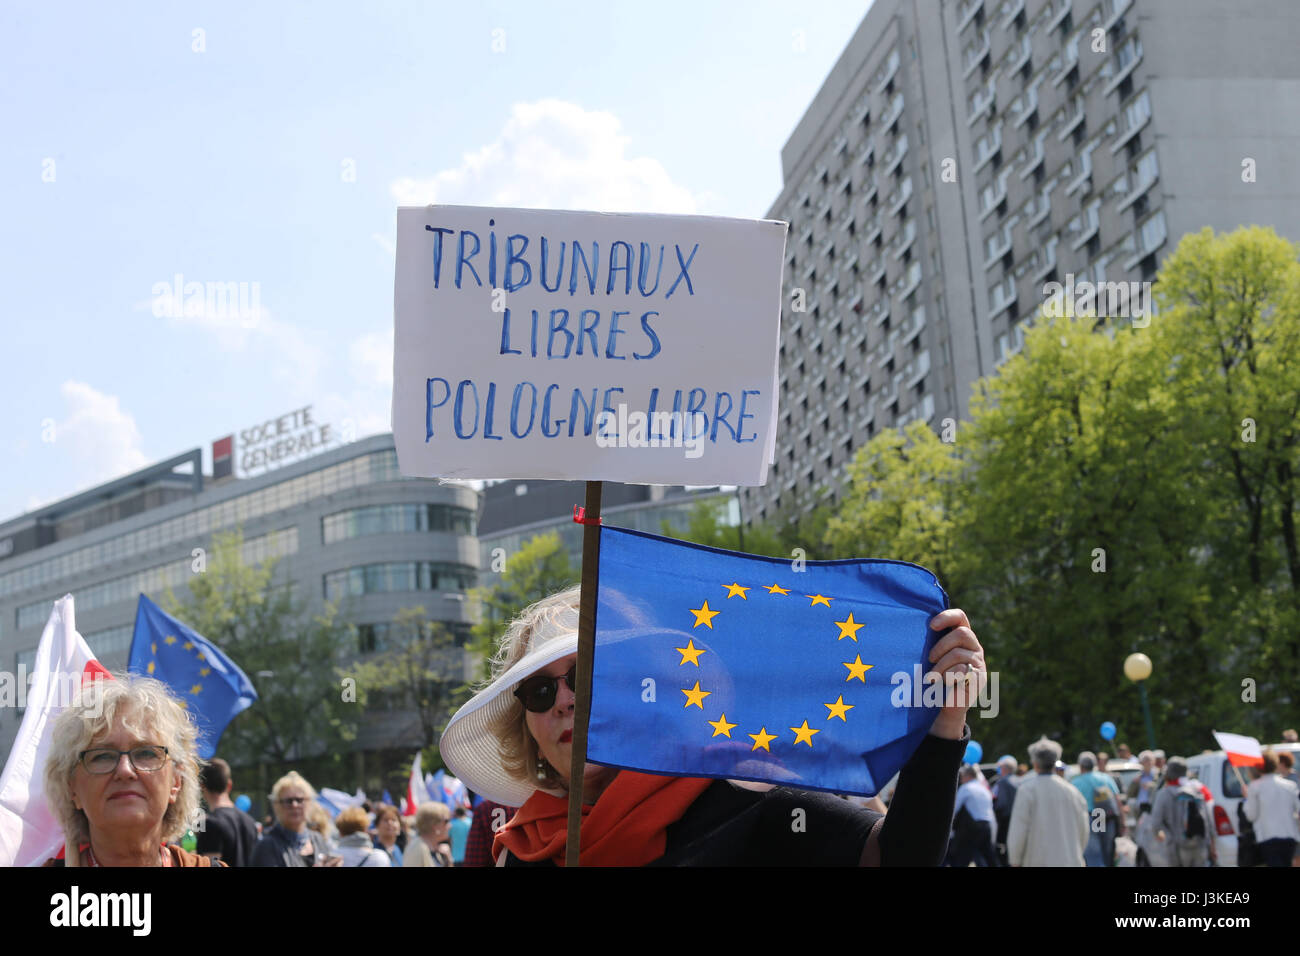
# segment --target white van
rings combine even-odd
[[[1220,866],[1237,866],[1237,807],[1242,801],[1241,780],[1249,781],[1250,777],[1246,770],[1239,768],[1235,771],[1222,751],[1206,752],[1187,758],[1189,773],[1210,790],[1214,800],[1213,812]],[[1288,751],[1300,758],[1300,743],[1278,743],[1262,746],[1265,751],[1271,750],[1275,752]]]

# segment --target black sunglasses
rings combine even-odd
[[[561,678],[544,675],[536,675],[525,680],[514,690],[514,694],[523,704],[528,711],[536,713],[543,713],[554,706],[558,691],[558,682]],[[576,662],[562,677],[570,690],[576,692]]]

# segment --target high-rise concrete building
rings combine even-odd
[[[1020,348],[1025,327],[1046,301],[1045,286],[1106,283],[1097,312],[1123,317],[1146,305],[1143,284],[1186,232],[1259,223],[1300,241],[1300,109],[1300,65],[1289,49],[1300,32],[1300,4],[1279,0],[1235,4],[1198,0],[876,0],[781,152],[785,186],[767,216],[789,221],[780,358],[780,411],[775,464],[766,487],[744,490],[747,520],[810,507],[818,494],[834,498],[844,463],[879,430],[923,419],[935,426],[967,416],[973,384]]]

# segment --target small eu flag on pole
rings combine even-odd
[[[588,759],[598,764],[670,775],[748,780],[842,793],[873,795],[904,765],[933,723],[938,707],[921,705],[910,685],[931,668],[926,657],[940,635],[928,627],[931,618],[947,607],[947,597],[932,573],[911,563],[883,560],[845,560],[800,563],[725,551],[628,530],[601,528],[598,600]]]
[[[257,701],[258,696],[247,676],[217,647],[182,623],[164,612],[142,593],[139,602],[128,668],[131,673],[153,677],[168,685],[189,711],[199,731],[198,748],[200,758],[208,760],[213,757],[222,732],[234,717]]]

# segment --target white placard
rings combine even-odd
[[[786,223],[695,216],[639,215],[455,206],[398,209],[395,297],[393,428],[401,473],[410,476],[460,478],[548,478],[666,484],[765,484],[775,445],[781,282]]]

